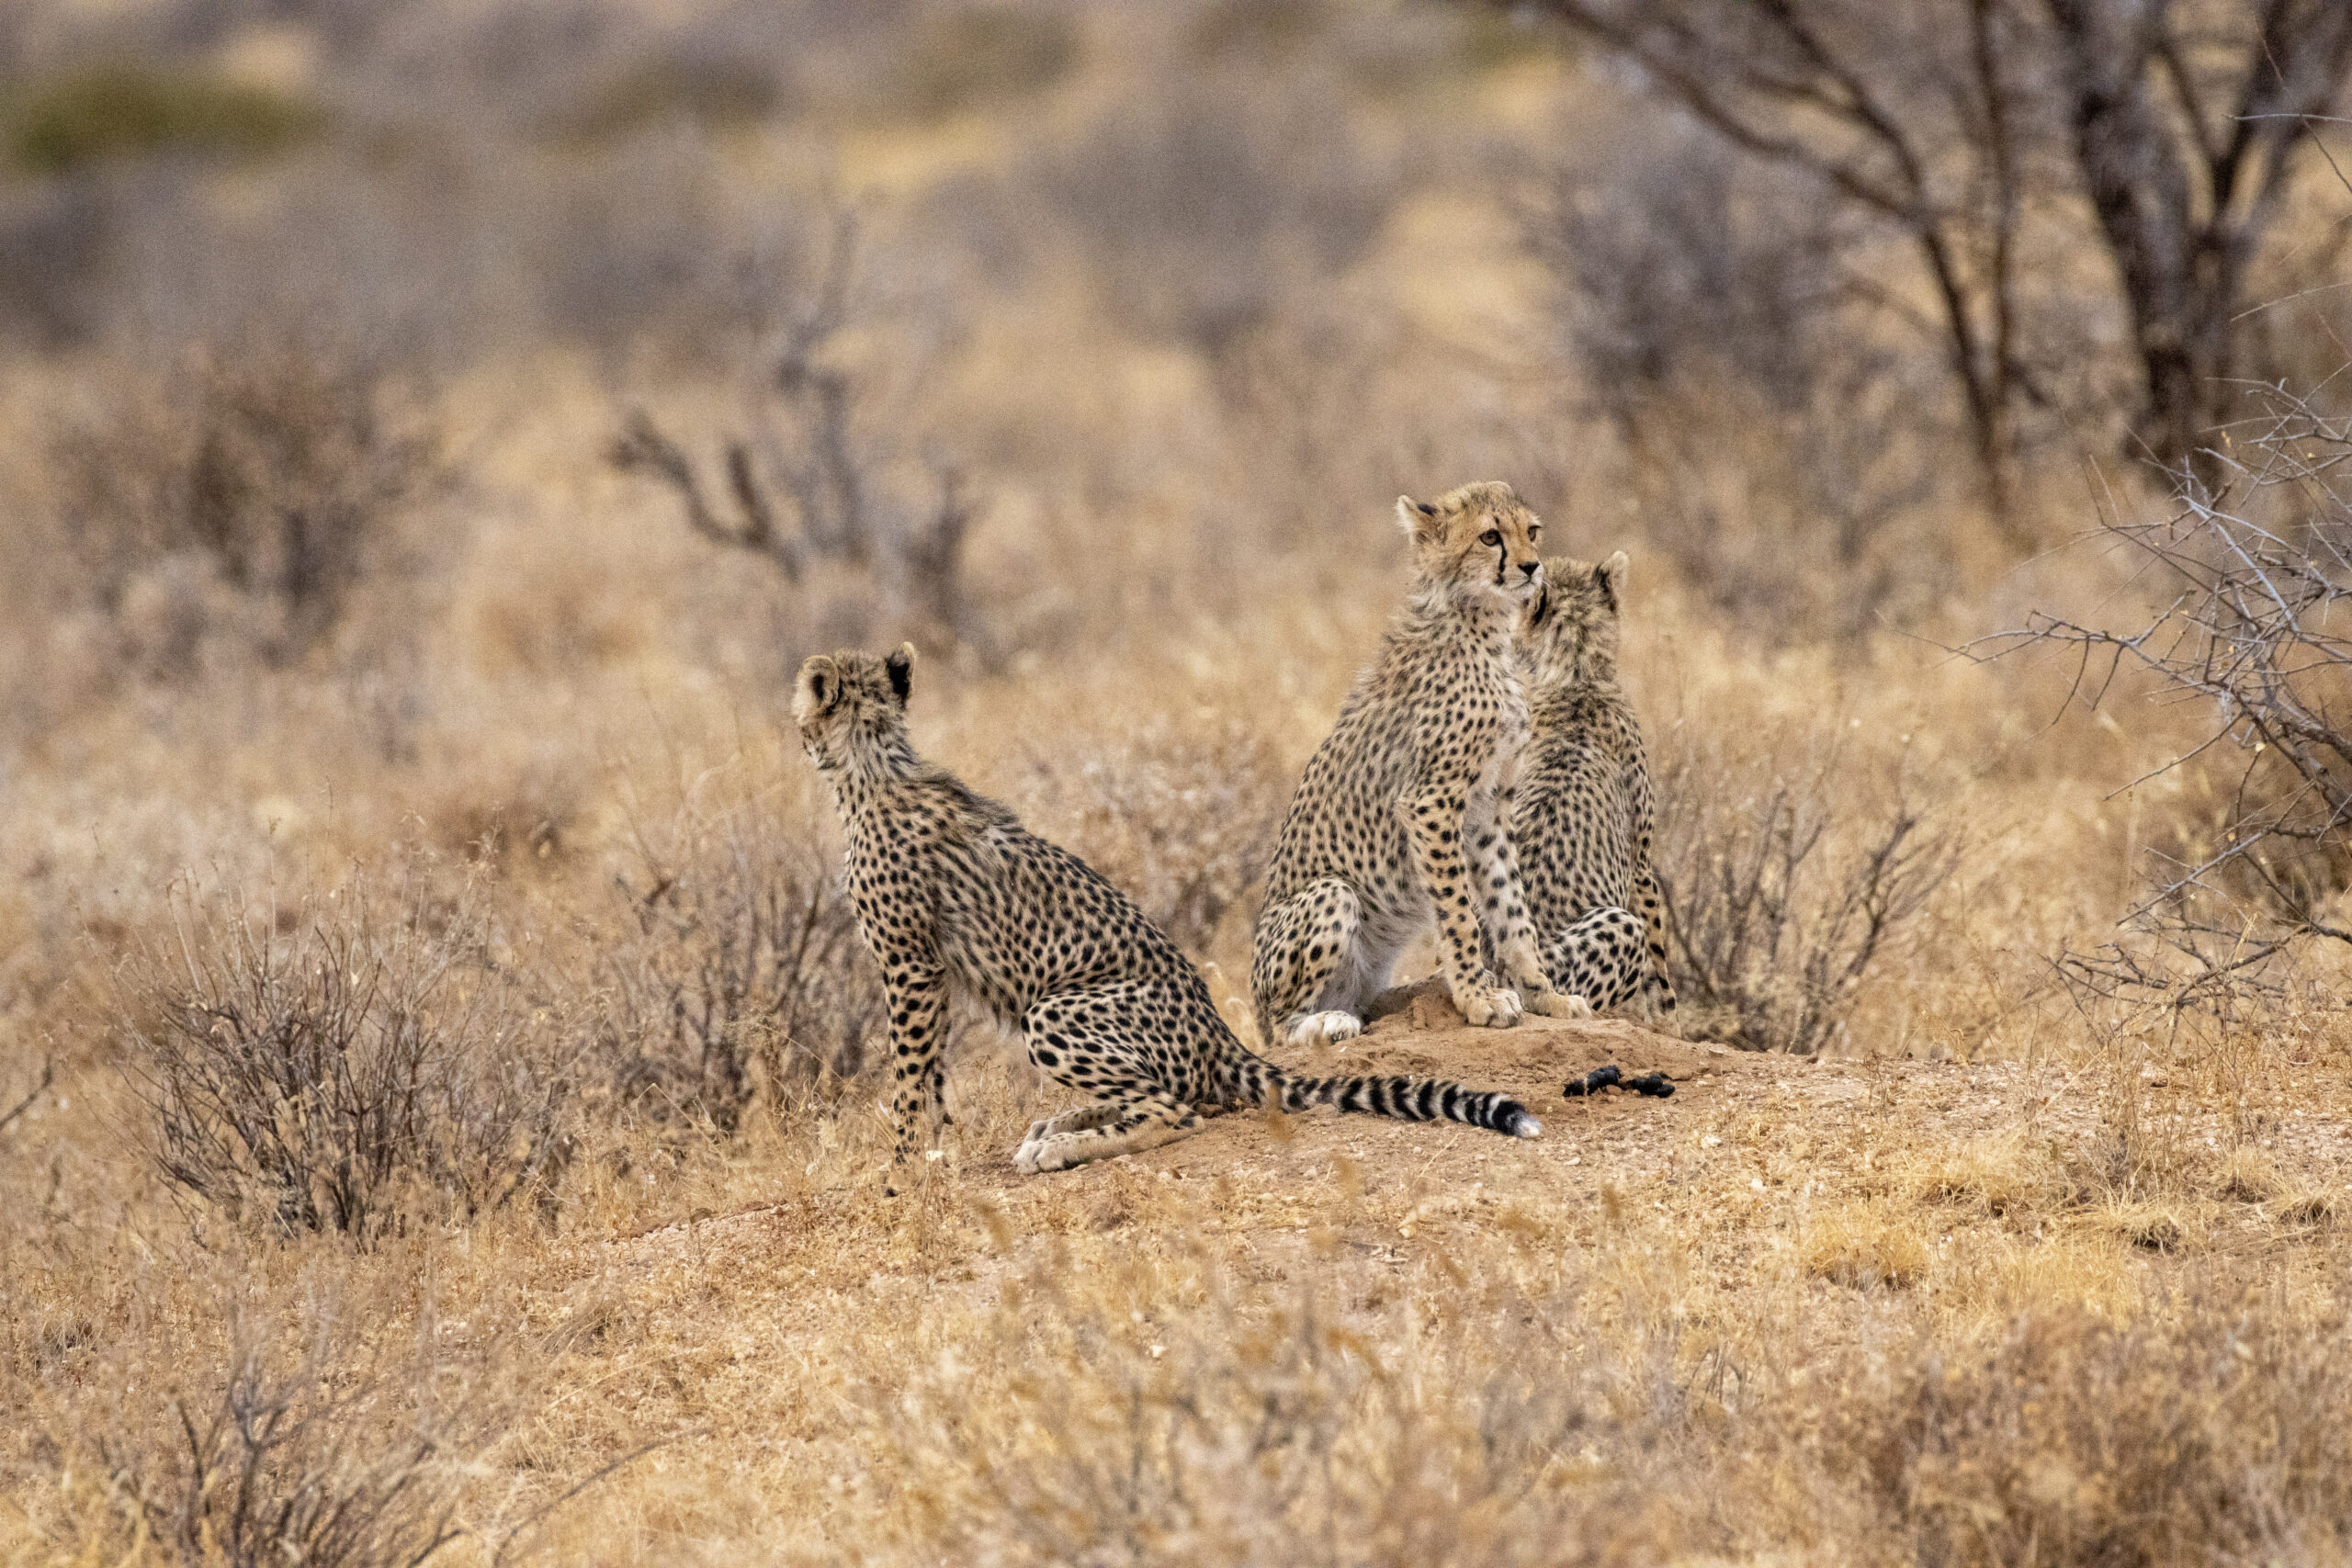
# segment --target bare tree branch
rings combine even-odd
[[[2307,125],[2333,111],[2352,72],[2352,7],[2335,0],[2233,0],[2189,8],[2168,0],[1928,0],[1872,9],[1815,0],[1539,0],[1539,6],[1638,64],[1658,91],[1745,152],[1812,172],[1848,202],[1906,234],[1937,305],[1947,360],[1969,422],[1990,501],[2006,519],[2017,404],[2044,399],[2020,332],[2015,295],[2024,159],[2043,147],[2072,164],[2117,269],[2119,303],[2132,322],[2142,402],[2132,431],[2137,452],[2214,489],[2221,471],[2207,445],[2237,398],[2238,330],[2249,273],[2288,190]]]
[[[54,1059],[45,1059],[40,1081],[25,1098],[5,1114],[0,1114],[0,1129],[4,1129],[30,1109],[51,1086],[54,1080]]]
[[[2099,536],[2140,557],[2172,591],[2123,629],[2037,613],[2023,629],[1975,645],[1982,657],[2051,645],[2140,671],[2160,694],[2195,701],[2211,715],[2205,736],[2156,772],[2170,772],[2222,749],[2235,749],[2243,761],[2218,823],[2160,853],[2157,883],[2114,944],[2064,960],[2068,973],[2108,994],[2162,995],[2172,1007],[2214,1003],[2263,980],[2270,963],[2310,938],[2352,942],[2352,926],[2334,911],[2352,885],[2352,499],[2338,482],[2352,452],[2352,421],[2329,416],[2306,402],[2267,389],[2265,423],[2236,444],[2229,490],[2209,493],[2192,483],[2175,513],[2156,521],[2109,523]],[[2097,706],[2107,689],[2084,694],[2079,682],[2068,699]]]

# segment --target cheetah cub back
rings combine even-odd
[[[1653,1016],[1672,1014],[1677,999],[1668,973],[1663,904],[1650,862],[1654,819],[1653,794],[1639,723],[1617,679],[1617,653],[1628,558],[1620,550],[1598,565],[1556,557],[1544,561],[1545,588],[1527,611],[1519,648],[1531,712],[1531,738],[1523,757],[1511,818],[1527,899],[1546,974],[1599,1010],[1639,996]]]
[[[1357,1034],[1366,1003],[1386,986],[1400,949],[1435,919],[1441,933],[1442,973],[1454,1004],[1473,1024],[1513,1025],[1526,1010],[1569,1016],[1589,1010],[1555,990],[1542,965],[1521,893],[1510,828],[1511,795],[1527,724],[1511,649],[1516,623],[1542,588],[1541,523],[1505,483],[1467,484],[1428,504],[1400,496],[1396,514],[1413,546],[1415,578],[1406,602],[1391,620],[1374,662],[1359,676],[1332,730],[1309,762],[1281,829],[1253,940],[1252,990],[1263,1037],[1299,1044]],[[1485,969],[1489,945],[1502,981]]]
[[[1246,1050],[1226,1024],[1199,974],[1122,892],[1072,854],[1027,832],[1012,813],[915,754],[905,724],[915,652],[910,644],[883,659],[852,649],[807,660],[795,684],[794,713],[804,749],[829,783],[844,828],[846,879],[864,937],[882,973],[890,1023],[897,1167],[910,1160],[922,1119],[940,1098],[939,1055],[951,998],[960,997],[1021,1034],[1038,1067],[1092,1103],[1034,1124],[1015,1153],[1015,1168],[1026,1175],[1157,1146],[1194,1130],[1199,1109],[1275,1104],[1293,1112],[1321,1105],[1413,1121],[1448,1119],[1509,1134],[1534,1138],[1542,1127],[1515,1100],[1439,1080],[1396,1077],[1296,1078]]]

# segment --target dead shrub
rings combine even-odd
[[[688,527],[707,540],[755,555],[771,564],[788,590],[815,592],[820,576],[859,585],[847,640],[864,640],[877,625],[908,624],[922,637],[987,652],[991,642],[966,570],[967,536],[982,510],[954,459],[905,429],[910,412],[893,382],[921,354],[903,340],[881,354],[858,348],[891,315],[907,316],[902,302],[877,299],[856,211],[837,206],[808,226],[820,237],[792,255],[758,258],[744,268],[758,278],[749,321],[764,364],[750,370],[750,417],[741,430],[721,435],[715,475],[645,408],[632,410],[605,454],[616,469],[656,479],[676,497]]]
[[[1217,1275],[1177,1303],[1132,1277],[1080,1279],[1042,1266],[1014,1283],[994,1333],[941,1348],[911,1380],[901,1360],[875,1369],[881,1443],[919,1465],[926,1483],[910,1497],[910,1524],[946,1560],[1273,1564],[1312,1560],[1343,1562],[1589,1564],[1711,1556],[1729,1543],[1721,1510],[1688,1501],[1681,1428],[1708,1396],[1675,1374],[1673,1336],[1645,1337],[1600,1356],[1579,1354],[1534,1324],[1575,1320],[1566,1301],[1459,1302],[1451,1331],[1400,1355],[1410,1331],[1370,1329],[1317,1286],[1261,1309]]]
[[[124,658],[143,675],[185,674],[209,643],[227,637],[275,664],[292,661],[330,636],[345,615],[354,588],[383,561],[399,512],[444,477],[434,431],[392,413],[389,376],[365,361],[289,347],[233,352],[193,351],[167,373],[130,377],[96,418],[62,428],[51,445],[52,479],[66,540],[99,606],[113,618]]]
[[[2018,1319],[1988,1353],[1939,1355],[1924,1345],[1883,1361],[1884,1373],[1817,1407],[1824,1468],[1853,1477],[1882,1517],[1901,1523],[1912,1561],[1963,1564],[2041,1561],[2128,1568],[2175,1562],[2279,1559],[2331,1561],[2346,1547],[2345,1521],[2352,1517],[2352,1480],[2340,1461],[2342,1412],[2352,1398],[2352,1377],[2336,1348],[2347,1327],[2340,1303],[2320,1305],[2308,1316],[2274,1307],[2252,1314],[2237,1290],[2173,1302],[2125,1326],[2085,1312],[2037,1313]]]
[[[1034,784],[1023,800],[1040,831],[1068,845],[1128,895],[1181,947],[1195,954],[1208,948],[1228,913],[1261,874],[1287,802],[1287,785],[1267,738],[1243,716],[1156,713],[1114,736],[1093,738],[1072,765],[1033,762]]]
[[[175,1370],[162,1407],[139,1424],[114,1411],[99,1435],[70,1434],[55,1454],[70,1475],[80,1442],[92,1444],[108,1504],[88,1546],[115,1560],[142,1542],[168,1561],[249,1568],[296,1562],[331,1568],[414,1568],[469,1532],[458,1517],[458,1493],[468,1469],[505,1430],[500,1407],[462,1369],[418,1348],[407,1354],[369,1352],[322,1307],[300,1309],[300,1336],[241,1309],[232,1317],[225,1362],[204,1371]]]
[[[125,1069],[150,1118],[145,1146],[155,1169],[175,1188],[232,1215],[265,1218],[281,1233],[338,1231],[365,1240],[413,1221],[473,1216],[549,1182],[571,1149],[561,1055],[531,1021],[512,981],[488,961],[484,917],[467,901],[436,898],[414,869],[389,889],[362,879],[290,908],[254,908],[237,896],[204,902],[182,894],[168,941],[138,950],[119,978]]]
[[[1765,751],[1743,755],[1721,740],[1699,740],[1678,726],[1663,738],[1654,867],[1668,910],[1673,977],[1692,1028],[1713,1032],[1745,1048],[1815,1054],[1837,1034],[1871,969],[1902,940],[1959,860],[1959,838],[1901,787],[1885,805],[1867,808],[1854,799],[1852,775],[1841,749],[1833,743],[1795,762]]]
[[[616,879],[632,929],[600,959],[604,1016],[598,1032],[620,1094],[661,1119],[682,1118],[732,1133],[757,1105],[777,1106],[793,1091],[832,1090],[863,1073],[871,1039],[884,1027],[880,979],[862,942],[855,914],[828,854],[804,828],[745,807],[707,820],[684,812],[659,844],[639,839],[637,879]]]

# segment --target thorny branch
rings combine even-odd
[[[2160,697],[2204,705],[2211,716],[2200,739],[2155,771],[2169,773],[2215,750],[2235,750],[2241,764],[2211,833],[2160,855],[2155,887],[2126,920],[2126,939],[2065,960],[2070,975],[2103,993],[2163,997],[2172,1008],[2220,1003],[2243,986],[2263,984],[2272,961],[2311,937],[2352,943],[2352,925],[2337,908],[2352,879],[2343,830],[2352,817],[2352,547],[2351,422],[2274,389],[2261,388],[2266,412],[2221,455],[2225,483],[2214,491],[2191,484],[2171,514],[2155,521],[2106,523],[2098,535],[2160,587],[2147,615],[2120,628],[2036,612],[2023,628],[1971,646],[1979,658],[2050,646],[2075,650],[2078,672],[2067,700],[2097,708],[2125,670],[2151,678]],[[2087,678],[2100,660],[2108,667],[2094,687]]]

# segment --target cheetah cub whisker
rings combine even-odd
[[[1385,988],[1400,949],[1435,919],[1442,936],[1442,968],[1453,1004],[1472,1024],[1510,1027],[1529,1011],[1561,1017],[1589,1013],[1582,998],[1557,994],[1540,962],[1511,838],[1511,802],[1528,717],[1513,663],[1513,630],[1543,586],[1539,521],[1505,483],[1486,481],[1463,486],[1429,504],[1400,496],[1396,513],[1414,550],[1415,579],[1406,602],[1390,621],[1375,660],[1356,680],[1333,729],[1309,762],[1282,826],[1254,934],[1251,987],[1262,1036],[1299,1046],[1332,1038],[1334,1018],[1360,1024],[1365,1004]]]
[[[1655,804],[1639,722],[1617,679],[1617,654],[1628,558],[1620,550],[1597,565],[1558,557],[1544,561],[1545,587],[1527,611],[1518,644],[1531,713],[1531,737],[1522,759],[1511,818],[1528,904],[1546,973],[1600,1010],[1638,998],[1654,1022],[1672,1018],[1678,1001],[1668,972],[1664,906],[1651,864]]]
[[[846,878],[865,941],[882,972],[891,1036],[894,1170],[910,1161],[926,1110],[937,1102],[948,1003],[958,997],[1021,1035],[1038,1067],[1094,1102],[1034,1123],[1013,1155],[1024,1175],[1156,1147],[1195,1130],[1203,1110],[1273,1104],[1289,1112],[1323,1105],[1409,1121],[1448,1119],[1512,1135],[1537,1137],[1542,1126],[1516,1100],[1441,1080],[1396,1077],[1295,1077],[1247,1050],[1225,1022],[1199,973],[1124,894],[1070,853],[1027,832],[1012,812],[915,754],[905,724],[915,651],[909,644],[884,658],[852,650],[808,659],[797,678],[793,707],[803,747],[828,782],[844,828]]]

